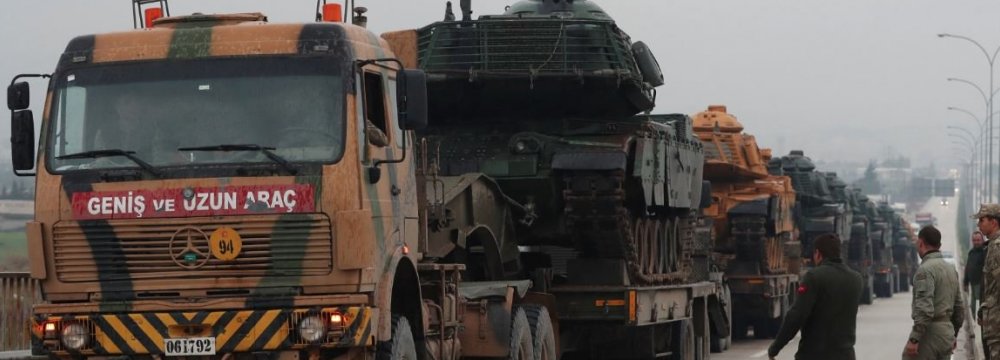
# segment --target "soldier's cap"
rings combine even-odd
[[[989,216],[997,218],[1000,218],[1000,204],[982,204],[980,210],[970,218],[974,219],[978,219],[984,217]]]

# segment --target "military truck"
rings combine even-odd
[[[714,265],[724,273],[724,280],[732,299],[732,336],[738,339],[746,338],[751,327],[757,338],[771,338],[775,336],[792,301],[798,281],[798,263],[802,262],[798,251],[787,257],[786,247],[797,241],[794,219],[795,194],[789,177],[770,175],[766,166],[770,155],[770,149],[760,149],[754,137],[744,132],[744,126],[720,104],[694,115],[694,130],[706,148],[705,177],[712,185],[712,203],[703,213],[714,222],[713,237]],[[725,347],[716,345],[721,351]]]
[[[893,245],[893,260],[898,273],[895,290],[895,292],[905,292],[909,291],[910,283],[916,270],[919,265],[919,256],[916,247],[917,236],[911,224],[905,218],[899,217],[899,224]]]
[[[896,240],[896,231],[899,225],[898,216],[887,201],[878,201],[877,208],[878,214],[873,228],[872,239],[874,278],[873,287],[876,297],[892,297],[898,279],[893,258],[893,247]]]
[[[853,215],[852,220],[852,229],[846,252],[846,258],[848,265],[862,276],[863,288],[861,299],[861,304],[872,304],[875,298],[874,289],[874,283],[875,271],[873,265],[872,233],[874,228],[874,223],[878,216],[876,205],[866,196],[862,194],[860,188],[851,188],[851,198]]]
[[[610,19],[579,21],[549,16],[510,16],[494,35],[520,27],[519,18],[590,34],[614,36],[627,52],[630,70],[600,69],[591,72],[616,83],[633,82],[620,101],[609,100],[607,118],[525,118],[524,122],[561,128],[563,132],[519,132],[496,148],[489,145],[501,135],[473,138],[481,147],[456,149],[448,144],[464,134],[435,131],[463,118],[442,116],[435,106],[453,93],[438,93],[442,72],[417,70],[416,31],[377,36],[366,29],[365,9],[318,1],[316,23],[272,25],[262,13],[173,16],[156,1],[133,1],[135,31],[80,36],[70,41],[52,75],[19,74],[8,89],[8,106],[12,111],[12,158],[16,174],[37,177],[36,216],[27,226],[32,277],[41,281],[46,302],[34,307],[33,354],[58,358],[197,356],[227,357],[430,359],[481,358],[552,359],[572,350],[601,357],[706,359],[710,332],[728,329],[709,326],[709,308],[719,308],[715,282],[689,280],[701,191],[702,150],[686,116],[629,116],[627,112],[651,107],[653,78],[648,60],[640,82],[637,58],[651,55],[630,43]],[[29,85],[23,78],[49,78],[36,157]],[[539,13],[567,5],[530,1],[510,9],[536,8]],[[439,24],[469,30],[458,21]],[[415,136],[431,120],[435,127]]]

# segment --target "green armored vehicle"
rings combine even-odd
[[[707,338],[707,325],[699,335],[690,328],[692,320],[712,314],[720,325],[728,320],[715,299],[715,312],[703,303],[695,313],[682,316],[654,309],[649,317],[642,314],[643,308],[666,298],[687,302],[692,294],[714,295],[716,283],[692,281],[694,256],[707,256],[708,245],[696,242],[696,229],[708,187],[703,185],[704,151],[687,115],[649,115],[655,100],[654,88],[663,84],[660,68],[646,45],[632,41],[600,7],[588,0],[525,0],[508,7],[503,14],[472,18],[468,2],[463,0],[460,19],[449,4],[445,20],[416,30],[416,65],[428,75],[430,125],[418,135],[425,148],[417,157],[428,159],[442,176],[482,172],[494,180],[510,202],[518,205],[516,222],[519,259],[500,254],[505,269],[533,279],[533,290],[554,294],[560,321],[563,351],[603,358],[651,358],[662,352],[688,351],[694,347],[684,336]],[[492,245],[460,243],[449,256],[466,258],[474,271],[476,259],[490,259]],[[637,339],[649,340],[649,346],[620,347]],[[728,333],[727,325],[712,328],[724,337]],[[700,273],[697,279],[708,280],[708,274]]]
[[[847,184],[841,186],[842,181],[837,180],[836,190],[828,184],[827,174],[816,171],[815,165],[809,157],[805,156],[803,151],[795,150],[780,159],[781,172],[792,179],[793,185],[796,192],[799,210],[797,221],[800,232],[801,254],[807,265],[812,266],[813,241],[820,235],[828,233],[836,233],[842,241],[850,238],[851,225],[850,212],[846,195],[843,190]],[[778,163],[772,160],[770,168],[772,173],[776,173]]]

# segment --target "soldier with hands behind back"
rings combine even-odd
[[[914,276],[913,285],[912,316],[914,323],[902,356],[903,360],[939,360],[950,359],[956,343],[956,338],[964,319],[964,308],[957,271],[954,266],[945,261],[939,250],[941,246],[941,233],[932,226],[925,226],[918,234],[917,248],[922,261]]]

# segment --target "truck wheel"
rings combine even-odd
[[[533,360],[534,356],[533,341],[530,326],[526,315],[524,309],[520,308],[516,308],[512,317],[508,360]]]
[[[718,353],[726,351],[730,348],[734,330],[732,310],[732,300],[728,286],[723,286],[722,291],[719,297],[725,315],[730,324],[730,335],[723,337],[717,336],[714,331],[711,332],[710,339],[710,350],[714,353]]]
[[[524,310],[528,322],[532,339],[532,346],[534,351],[533,360],[557,360],[554,330],[550,315],[545,306],[533,304],[519,306]]]
[[[377,360],[417,360],[418,358],[414,339],[410,325],[406,317],[393,313],[391,327],[391,339],[378,345]]]
[[[870,305],[873,303],[872,288],[872,286],[868,284],[865,284],[862,294],[861,299],[861,304]]]
[[[672,343],[671,350],[675,350],[671,358],[673,360],[695,360],[695,337],[693,324],[690,319],[686,319],[674,324],[675,329]]]

